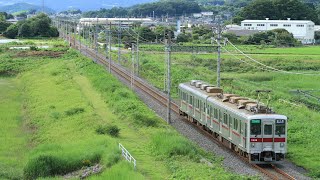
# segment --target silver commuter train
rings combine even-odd
[[[211,86],[204,82],[196,80],[190,82],[179,84],[180,110],[180,115],[185,116],[189,120],[200,125],[221,141],[237,152],[241,155],[248,158],[251,163],[260,164],[275,163],[283,160],[287,151],[287,117],[283,115],[275,114],[268,108],[255,101],[232,94],[223,94],[222,89],[212,86]]]

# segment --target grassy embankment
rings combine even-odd
[[[239,53],[233,56],[224,52],[222,56],[222,86],[226,92],[236,93],[245,96],[256,98],[255,89],[269,89],[273,90],[271,103],[277,113],[283,114],[289,116],[288,145],[288,158],[298,165],[303,167],[310,171],[309,176],[320,178],[320,152],[316,149],[320,145],[320,141],[318,137],[318,130],[320,127],[320,114],[318,110],[305,107],[310,106],[319,109],[320,105],[317,101],[303,97],[303,95],[298,96],[290,91],[298,89],[305,90],[320,90],[320,75],[296,75],[265,71],[251,66],[236,59],[236,57],[246,61],[254,66],[260,66],[256,63],[254,63]],[[259,46],[240,46],[240,48],[252,57],[267,65],[291,72],[318,73],[320,68],[320,47],[316,46],[293,48],[262,48]],[[179,83],[188,81],[192,79],[199,79],[215,84],[216,78],[216,54],[172,53],[172,70],[173,96],[177,97],[177,87]],[[153,45],[155,46],[145,47],[148,51],[144,51],[141,47],[140,58],[141,76],[159,88],[163,89],[163,82],[164,64],[165,56],[163,52],[163,46]],[[288,103],[284,103],[282,100],[296,103],[299,106],[293,106]],[[320,95],[320,92],[311,92],[315,95]],[[130,61],[125,65],[131,68]],[[229,46],[226,48],[230,51],[233,49]]]
[[[205,152],[195,145],[181,136],[152,112],[139,100],[137,96],[111,76],[101,67],[93,63],[72,50],[67,50],[60,41],[52,41],[52,50],[32,51],[11,51],[1,47],[0,61],[1,97],[0,125],[1,136],[4,140],[0,150],[0,179],[29,179],[40,177],[61,179],[64,174],[98,163],[104,167],[103,172],[88,179],[169,179],[173,178],[182,179],[212,179],[218,177],[222,179],[241,178],[224,170],[221,166],[221,159]],[[119,142],[123,144],[137,160],[137,171],[134,171],[133,167],[122,159],[118,147]],[[117,126],[120,130],[119,136],[111,136],[99,130],[112,126]],[[204,159],[211,164],[205,163],[200,159]],[[57,54],[52,54],[53,50]]]

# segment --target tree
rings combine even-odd
[[[234,43],[239,43],[238,36],[237,38],[236,34],[232,33],[224,33],[222,36],[226,38],[230,41]]]
[[[155,29],[156,39],[158,40],[165,41],[163,40],[170,37],[172,40],[174,37],[174,32],[173,28],[170,27],[158,26]]]
[[[5,21],[0,21],[0,33],[1,33],[5,32],[10,25],[12,24]]]
[[[1,22],[6,20],[6,19],[5,15],[1,14],[0,15],[0,20]]]
[[[27,20],[21,21],[14,25],[10,25],[5,32],[4,35],[9,38],[15,38],[16,36],[23,37],[32,37],[36,36],[53,37],[57,37],[59,34],[57,28],[50,25],[51,24],[51,20],[47,15],[43,14],[40,14]],[[0,22],[0,26],[1,28],[1,24]]]
[[[276,45],[274,46],[282,47],[286,47],[297,46],[301,44],[293,37],[293,34],[289,33],[287,30],[283,29],[274,29],[274,30],[258,33],[255,34],[250,36],[249,37],[244,43],[247,44],[261,44],[263,41],[263,44]]]
[[[177,40],[175,40],[179,43],[180,42],[189,42],[191,38],[191,37],[186,34],[182,33],[177,36]]]
[[[7,19],[11,19],[14,18],[12,14],[9,14],[5,12],[0,12],[0,18],[1,16],[0,20],[4,20],[3,21]]]
[[[141,27],[140,29],[139,27],[138,33],[141,38],[144,38],[141,40],[154,41],[156,38],[156,34],[147,27]]]
[[[318,17],[317,16],[316,10],[314,6],[309,6],[309,5],[298,0],[255,0],[247,6],[242,9],[237,16],[238,20],[242,19],[240,17],[244,18],[245,19],[263,19],[267,18],[279,20],[285,20],[288,18],[290,18],[294,20],[310,20],[316,23],[316,24],[320,22]]]
[[[58,37],[59,36],[59,32],[57,28],[55,27],[50,27],[48,35],[50,36],[48,37]]]
[[[25,23],[23,24],[19,27],[18,36],[21,37],[32,37],[33,35],[31,27],[29,23]]]
[[[4,35],[5,37],[13,39],[16,38],[16,37],[18,33],[19,27],[15,24],[11,24],[13,25],[10,25],[4,33]]]

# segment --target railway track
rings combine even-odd
[[[168,99],[166,95],[157,89],[152,86],[148,84],[138,77],[131,75],[133,74],[120,65],[111,61],[111,63],[102,55],[98,53],[98,54],[93,50],[82,44],[81,47],[81,52],[93,59],[95,59],[96,63],[102,64],[105,67],[111,69],[111,73],[118,77],[122,78],[126,80],[131,83],[134,87],[139,89],[146,93],[154,99],[163,106],[167,107],[168,103]],[[290,175],[279,168],[275,165],[264,165],[250,164],[256,169],[257,169],[264,174],[269,178],[273,180],[283,180],[281,179],[295,180],[295,178]],[[193,123],[188,120],[184,117],[184,121],[187,121],[198,129],[200,133],[204,134],[206,136],[210,137],[211,140],[223,147],[227,150],[238,155],[238,157],[249,163],[248,159],[241,156],[237,153],[229,148],[224,144],[217,138],[216,138],[210,133],[195,123]],[[179,105],[172,101],[171,104],[171,110],[175,113],[179,115]],[[79,50],[80,47],[78,41],[74,41],[71,37],[71,46],[76,49]]]

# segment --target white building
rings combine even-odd
[[[99,24],[104,25],[108,24],[115,25],[128,26],[132,25],[132,24],[136,23],[155,22],[150,18],[81,18],[80,21],[81,24],[84,25],[92,25]]]
[[[245,20],[241,22],[241,28],[247,30],[253,30],[266,31],[276,29],[285,29],[289,32],[293,34],[294,38],[295,38],[300,41],[304,44],[313,44],[315,41],[314,37],[315,27],[315,23],[311,21],[305,20],[290,20],[290,18],[287,19],[289,20],[269,20],[267,17],[266,20]]]

